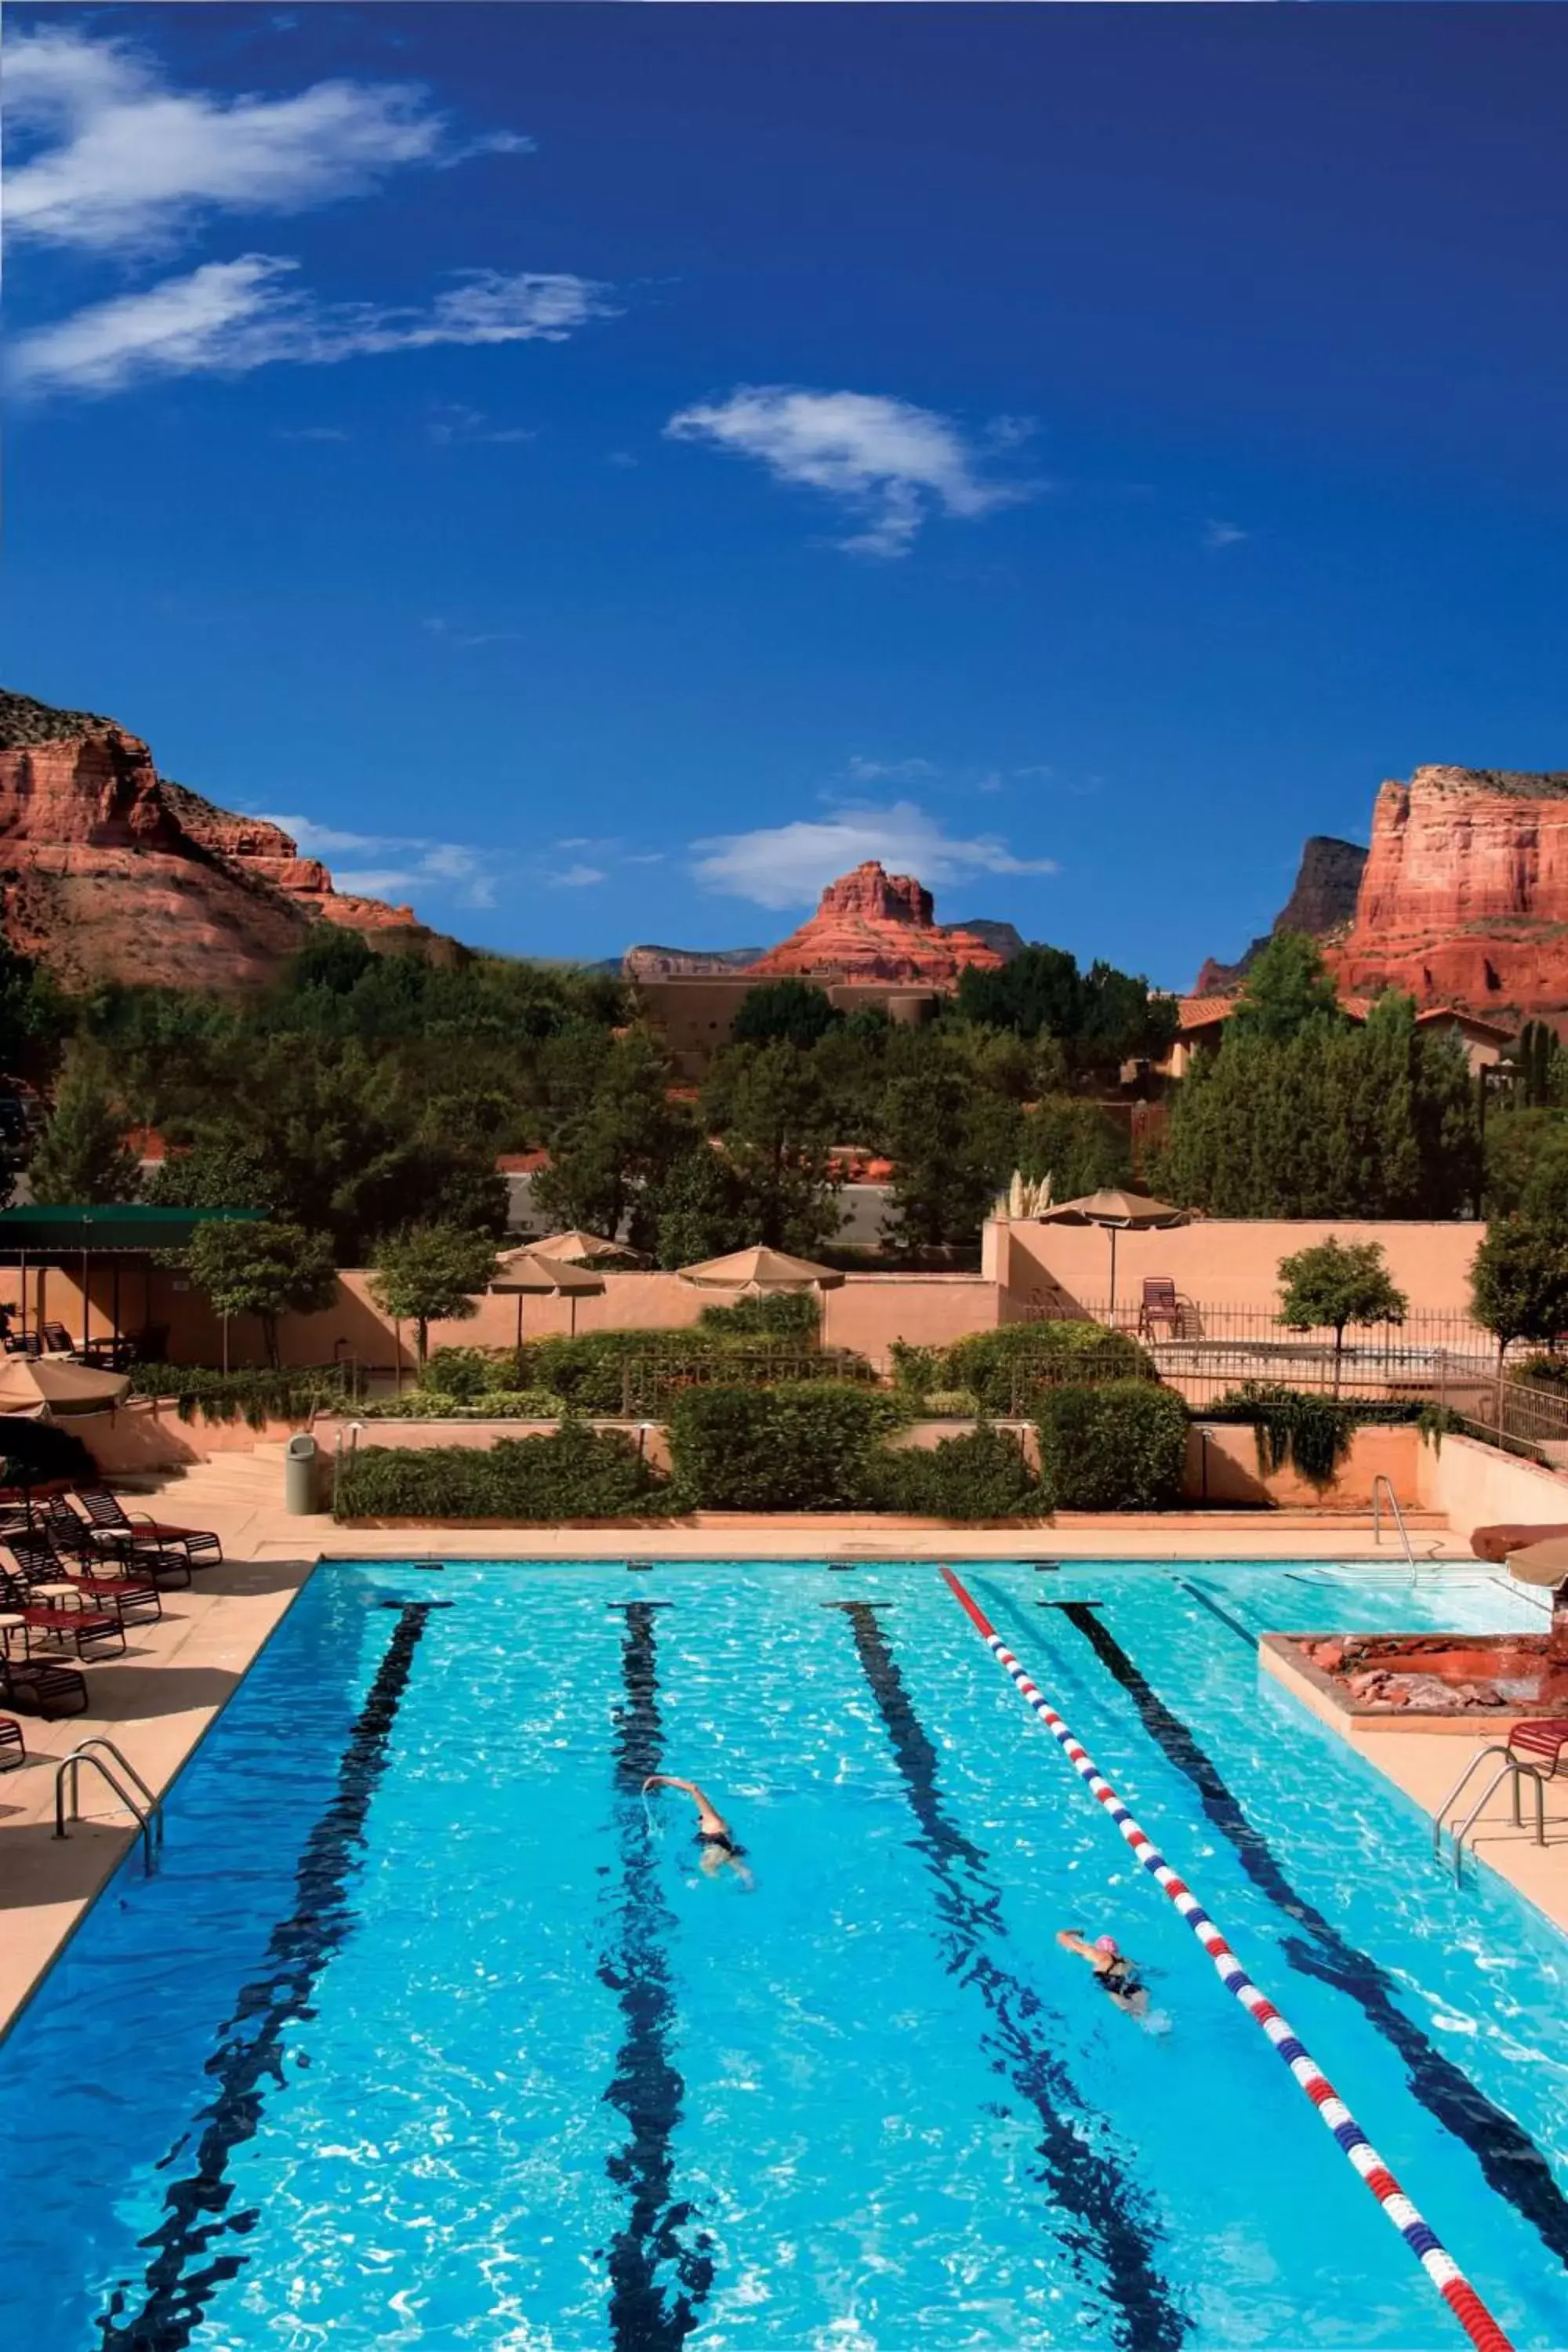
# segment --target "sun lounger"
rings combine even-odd
[[[77,1486],[71,1495],[84,1514],[89,1532],[105,1549],[119,1546],[178,1552],[194,1567],[223,1564],[222,1544],[216,1533],[158,1521],[145,1515],[128,1513],[117,1496],[106,1487]]]
[[[14,1530],[3,1539],[29,1593],[45,1601],[56,1594],[78,1606],[83,1597],[100,1610],[114,1613],[121,1624],[162,1618],[162,1604],[157,1584],[148,1574],[122,1567],[118,1573],[94,1573],[88,1568],[72,1574],[68,1562],[47,1533],[24,1534]],[[92,1565],[100,1571],[110,1564],[100,1559]],[[61,1591],[68,1584],[74,1590],[69,1595]]]
[[[84,1661],[96,1654],[122,1654],[126,1646],[124,1626],[118,1614],[103,1610],[84,1608],[61,1596],[47,1601],[34,1600],[23,1580],[0,1575],[0,1612],[19,1617],[29,1651],[34,1636],[72,1649],[79,1659]]]
[[[8,1706],[46,1718],[86,1711],[89,1700],[86,1677],[79,1669],[53,1662],[39,1660],[15,1661],[0,1656],[0,1701]]]
[[[25,1744],[20,1725],[12,1718],[0,1717],[0,1771],[18,1769],[26,1759]]]

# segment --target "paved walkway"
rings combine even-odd
[[[345,1559],[815,1559],[829,1557],[914,1561],[947,1559],[1363,1559],[1391,1568],[1398,1558],[1392,1545],[1375,1546],[1366,1520],[1309,1521],[1286,1513],[1177,1515],[978,1530],[891,1528],[855,1518],[773,1524],[710,1515],[703,1525],[595,1529],[343,1529],[326,1516],[290,1517],[283,1511],[281,1448],[218,1456],[164,1484],[153,1508],[170,1519],[216,1530],[228,1556],[225,1569],[199,1573],[190,1591],[166,1594],[162,1622],[133,1630],[127,1659],[90,1665],[91,1715],[49,1725],[25,1719],[30,1764],[0,1780],[0,2032],[81,1916],[133,1836],[97,1779],[82,1776],[83,1822],[64,1843],[53,1839],[53,1762],[89,1731],[106,1732],[156,1790],[167,1787],[289,1606],[319,1555]],[[1568,1806],[1550,1822],[1544,1855],[1508,1825],[1501,1799],[1483,1827],[1484,1859],[1568,1929]],[[1402,1736],[1379,1743],[1369,1758],[1429,1811],[1457,1775],[1467,1749],[1459,1739]],[[1414,1535],[1419,1552],[1435,1559],[1469,1557],[1444,1529],[1426,1526]]]

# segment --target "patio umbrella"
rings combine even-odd
[[[765,1245],[754,1245],[742,1251],[679,1269],[681,1278],[700,1287],[733,1291],[739,1296],[763,1296],[841,1286],[845,1278],[841,1272],[798,1258]]]
[[[575,1302],[579,1296],[603,1294],[605,1286],[603,1277],[585,1269],[552,1259],[536,1248],[520,1248],[501,1254],[489,1286],[497,1294],[516,1294],[518,1299],[517,1346],[522,1345],[522,1302],[525,1296],[566,1295],[572,1301],[572,1331],[575,1329]]]
[[[0,1413],[58,1416],[100,1411],[119,1404],[130,1386],[129,1377],[58,1358],[10,1357],[0,1363]]]
[[[1510,1552],[1506,1559],[1509,1573],[1518,1580],[1534,1586],[1554,1587],[1568,1580],[1568,1538],[1558,1536],[1537,1542]]]
[[[531,1250],[555,1262],[579,1265],[612,1261],[647,1264],[644,1255],[618,1243],[576,1228],[528,1245]]]
[[[1110,1303],[1107,1320],[1114,1321],[1116,1277],[1116,1243],[1118,1232],[1168,1228],[1187,1222],[1188,1213],[1181,1207],[1110,1187],[1041,1211],[1038,1221],[1081,1225],[1097,1225],[1108,1230],[1110,1236]]]

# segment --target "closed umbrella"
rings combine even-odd
[[[600,1275],[549,1258],[539,1249],[521,1248],[501,1254],[489,1286],[493,1293],[516,1295],[518,1299],[517,1346],[522,1345],[522,1302],[525,1296],[566,1295],[572,1301],[572,1328],[574,1334],[576,1300],[579,1296],[603,1294],[606,1286]]]
[[[58,1358],[11,1357],[0,1363],[0,1413],[55,1417],[105,1410],[121,1402],[130,1385],[129,1377]]]
[[[1554,1596],[1549,1645],[1555,1657],[1568,1656],[1568,1538],[1551,1538],[1510,1553],[1506,1561],[1509,1572],[1515,1580],[1532,1586],[1552,1588]]]
[[[1107,1320],[1114,1322],[1116,1276],[1116,1243],[1118,1232],[1168,1228],[1186,1222],[1188,1213],[1181,1207],[1115,1188],[1108,1188],[1041,1211],[1038,1221],[1080,1225],[1099,1225],[1110,1234],[1110,1304]]]
[[[679,1269],[680,1277],[699,1287],[729,1290],[736,1294],[757,1297],[841,1286],[845,1278],[841,1272],[806,1261],[765,1245],[758,1245]]]

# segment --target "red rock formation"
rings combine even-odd
[[[1413,994],[1423,1006],[1445,1004],[1521,1019],[1568,1011],[1568,772],[1519,772],[1430,766],[1417,769],[1408,783],[1384,782],[1376,802],[1371,848],[1351,932],[1329,955],[1343,987],[1368,994],[1389,985]]]
[[[1286,930],[1302,932],[1327,941],[1346,930],[1353,919],[1360,885],[1369,852],[1356,844],[1330,836],[1312,836],[1306,841],[1292,893],[1271,927],[1271,935]],[[1237,963],[1225,964],[1212,958],[1205,963],[1193,991],[1197,997],[1234,994],[1268,939],[1267,935],[1254,940]]]
[[[971,933],[935,926],[931,894],[911,877],[888,877],[880,864],[871,860],[826,887],[816,917],[748,968],[747,979],[800,976],[832,982],[902,982],[950,989],[966,965],[999,970],[1005,959],[994,948]]]
[[[373,938],[423,944],[433,938],[409,910],[337,895],[325,866],[299,857],[295,844],[274,824],[231,814],[158,777],[147,745],[111,720],[89,713],[58,710],[23,696],[0,692],[0,908],[7,938],[75,987],[101,979],[223,988],[268,981],[298,949],[317,918],[345,923]]]

